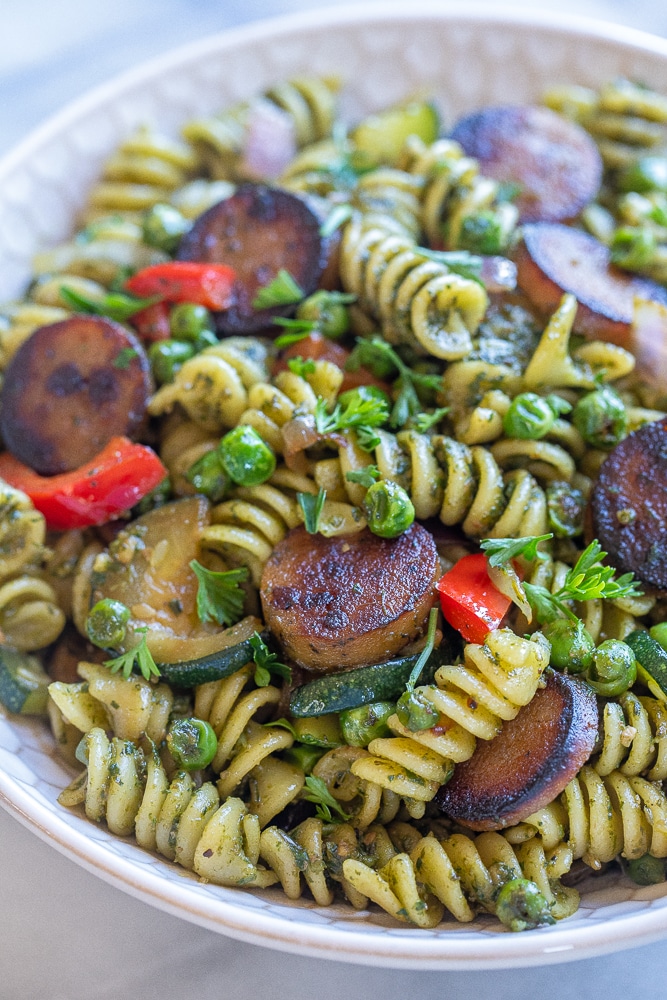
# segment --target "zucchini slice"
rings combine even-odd
[[[28,715],[47,715],[48,687],[52,679],[46,674],[38,660],[34,657],[6,647],[0,647],[0,702],[10,713]]]
[[[398,161],[406,139],[412,135],[416,135],[428,146],[438,138],[440,127],[440,117],[434,104],[427,101],[414,100],[407,103],[387,109],[365,119],[355,128],[350,136],[355,152],[363,154],[363,165],[374,166],[383,163],[393,165]]]
[[[627,636],[624,640],[634,653],[638,666],[637,672],[639,678],[649,690],[653,696],[664,702],[667,702],[667,653],[664,648],[645,631],[637,630]]]
[[[290,698],[290,713],[297,718],[323,715],[377,702],[395,700],[403,693],[407,682],[420,654],[395,659],[382,663],[319,677],[295,689]],[[438,666],[453,662],[452,649],[446,641],[439,648],[434,651],[424,669],[418,683],[423,684],[431,683]]]
[[[249,617],[242,620],[236,625],[226,630],[221,636],[225,643],[219,650],[198,658],[170,663],[157,663],[160,674],[160,678],[176,688],[191,688],[201,684],[225,678],[234,673],[253,660],[253,650],[250,639],[262,624],[257,618]],[[265,642],[268,638],[268,633],[260,632]]]

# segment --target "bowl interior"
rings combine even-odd
[[[20,295],[29,278],[32,254],[66,237],[103,160],[134,127],[148,122],[175,134],[186,119],[212,113],[284,79],[301,74],[339,75],[343,81],[342,116],[348,121],[421,90],[435,97],[448,126],[460,112],[491,103],[519,103],[537,99],[546,87],[565,81],[592,86],[622,74],[667,92],[667,42],[626,29],[521,12],[502,15],[480,9],[413,4],[408,8],[376,5],[324,11],[236,30],[204,41],[157,60],[85,96],[34,133],[0,164],[0,302]],[[588,880],[579,913],[555,928],[512,936],[481,919],[471,927],[445,923],[432,932],[398,927],[382,913],[355,913],[346,907],[319,908],[311,902],[288,903],[276,892],[253,893],[201,884],[188,873],[154,857],[57,805],[57,795],[71,777],[55,757],[49,735],[41,724],[0,715],[0,801],[31,829],[94,873],[153,904],[202,925],[245,940],[295,952],[362,963],[421,968],[474,968],[524,965],[578,958],[649,941],[667,932],[667,895],[662,887],[638,888],[613,876]]]

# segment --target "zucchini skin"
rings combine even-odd
[[[292,693],[289,706],[291,715],[295,717],[308,717],[346,710],[377,702],[396,700],[405,690],[407,682],[420,654],[391,660],[382,663],[319,677],[295,689]],[[431,684],[438,666],[452,662],[456,654],[448,641],[444,640],[440,647],[434,651],[423,670],[418,684]]]
[[[160,674],[160,679],[177,688],[191,688],[207,682],[223,679],[231,675],[253,660],[253,648],[248,638],[234,645],[195,660],[157,664]],[[260,635],[265,642],[269,636],[267,632]]]
[[[626,644],[630,646],[640,666],[649,674],[651,679],[659,686],[663,693],[667,693],[667,652],[646,632],[642,630],[636,630],[628,635],[624,640]]]

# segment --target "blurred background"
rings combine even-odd
[[[101,881],[57,853],[0,809],[0,924],[0,1000],[120,1000],[131,996],[144,1000],[176,1000],[186,996],[201,1000],[253,1000],[257,997],[285,996],[294,999],[396,1000],[412,994],[423,1000],[509,1000],[521,995],[537,1000],[626,1000],[659,1000],[667,995],[664,973],[667,941],[597,959],[546,968],[486,972],[419,973],[366,968],[281,954],[228,939],[147,906]],[[125,70],[177,46],[242,23],[266,17],[345,5],[342,0],[109,0],[0,0],[2,45],[0,59],[0,155],[67,102]],[[517,0],[512,7],[549,9],[592,17],[667,36],[667,5],[664,0],[558,0],[544,5],[535,0]],[[488,9],[507,7],[501,0],[489,0]]]
[[[349,0],[205,0],[39,0],[2,0],[2,49],[0,57],[0,155],[38,123],[78,95],[122,71],[178,45],[242,23],[283,14],[349,5]],[[550,9],[622,23],[657,34],[667,35],[667,4],[662,0],[552,0],[551,4],[532,0],[517,0],[509,4],[501,0],[487,0],[487,8],[517,7]]]

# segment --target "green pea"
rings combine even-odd
[[[586,508],[586,499],[582,491],[565,481],[558,480],[548,484],[546,488],[547,512],[550,530],[559,538],[569,538],[576,537],[583,532],[584,516]]]
[[[407,691],[402,694],[397,702],[396,713],[402,725],[412,732],[416,732],[431,728],[439,721],[440,714],[430,700],[425,697],[423,690],[418,688],[412,691]]]
[[[626,871],[631,880],[637,884],[643,886],[658,884],[665,882],[666,878],[665,871],[665,861],[646,853],[642,857],[630,860],[627,865]]]
[[[506,246],[509,233],[507,227],[503,225],[500,217],[494,211],[486,210],[473,215],[467,216],[462,220],[460,232],[457,242],[457,247],[475,254],[490,255],[499,254]]]
[[[571,674],[581,673],[589,669],[592,664],[595,647],[594,641],[590,634],[585,628],[581,620],[574,622],[564,618],[560,618],[546,624],[542,628],[542,632],[551,644],[550,664],[558,670],[566,670]]]
[[[613,697],[621,694],[630,688],[636,680],[637,672],[637,663],[632,649],[625,643],[619,640],[611,639],[603,642],[598,646],[593,656],[593,662],[587,674],[587,681],[597,694],[604,697]]]
[[[185,473],[185,478],[195,489],[216,504],[223,499],[228,488],[230,480],[223,466],[220,451],[216,448],[203,454]]]
[[[312,773],[314,767],[321,758],[327,752],[327,748],[297,744],[293,746],[284,752],[283,758],[303,770],[304,774],[308,775]]]
[[[521,393],[513,400],[503,419],[503,427],[506,435],[513,438],[528,440],[538,440],[545,436],[552,428],[557,416],[548,400],[534,393]]]
[[[516,878],[505,883],[500,890],[496,899],[496,914],[502,923],[512,931],[516,932],[536,928],[547,924],[551,925],[555,923],[549,904],[535,883],[523,878]]]
[[[86,620],[86,632],[90,640],[96,647],[113,649],[121,645],[125,637],[127,625],[131,617],[130,609],[122,602],[108,598],[104,598],[96,603],[90,611]]]
[[[616,230],[609,244],[612,262],[620,267],[632,270],[641,270],[651,263],[654,258],[657,244],[655,236],[648,226],[641,227],[622,227]]]
[[[397,709],[393,702],[378,702],[343,711],[340,715],[340,721],[343,737],[346,743],[351,746],[366,747],[373,739],[390,735],[390,731],[386,721]]]
[[[409,495],[402,487],[390,481],[380,480],[372,485],[367,492],[363,504],[368,523],[369,529],[378,536],[385,538],[394,538],[406,531],[414,522],[415,510]]]
[[[325,336],[331,339],[339,339],[348,332],[350,323],[346,302],[353,301],[354,297],[335,292],[319,290],[302,301],[296,311],[296,319],[315,323],[319,331]]]
[[[649,630],[649,634],[663,649],[667,650],[667,622],[662,622],[652,626]]]
[[[274,472],[276,465],[275,455],[253,428],[246,425],[240,425],[229,432],[220,441],[219,450],[224,470],[232,481],[243,486],[254,486],[265,482]]]
[[[191,228],[191,223],[175,208],[167,204],[159,203],[154,205],[144,213],[142,224],[142,236],[145,243],[171,255],[175,252],[182,237]]]
[[[183,718],[173,722],[166,736],[167,747],[177,765],[187,770],[198,770],[207,766],[213,759],[217,750],[217,737],[211,725],[206,721],[196,718]]]
[[[172,307],[169,318],[171,334],[175,340],[197,342],[204,333],[213,333],[215,328],[211,313],[205,306],[188,302],[177,303]],[[213,342],[217,344],[217,338],[213,335]]]
[[[622,400],[614,390],[606,385],[583,396],[577,403],[573,411],[572,418],[574,425],[588,444],[604,449],[610,449],[624,437],[627,429],[627,414]]]
[[[644,193],[655,191],[667,192],[667,158],[663,156],[650,155],[640,158],[620,172],[617,181],[620,191]]]
[[[169,339],[152,343],[148,350],[148,356],[154,378],[159,385],[173,382],[178,371],[186,360],[195,355],[195,349],[193,344],[183,341]]]

